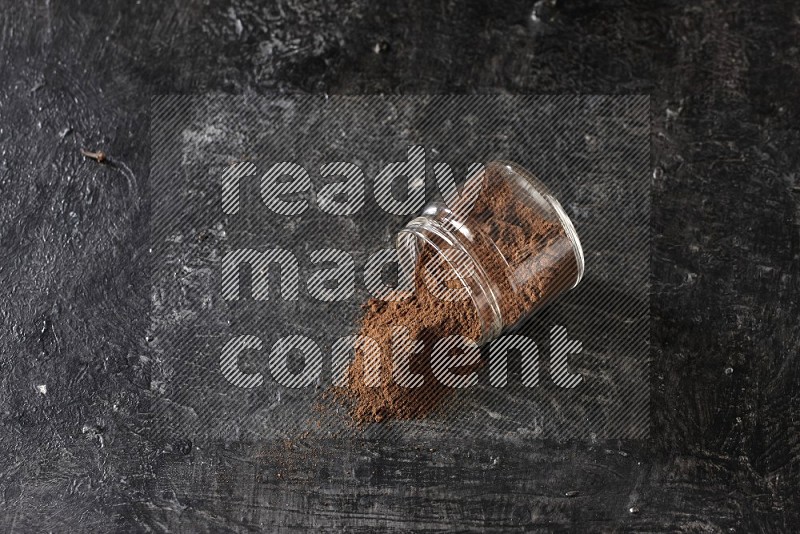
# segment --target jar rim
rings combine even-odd
[[[446,255],[442,256],[452,268],[464,286],[468,289],[467,293],[477,313],[481,326],[481,336],[478,341],[479,345],[497,336],[502,328],[502,320],[498,297],[492,289],[490,281],[483,268],[465,248],[454,232],[446,227],[439,221],[424,217],[417,217],[411,221],[397,234],[396,247],[400,252],[401,246],[413,243],[415,256],[419,251],[419,239],[441,254],[442,246],[434,240],[439,239],[447,246],[458,250],[471,261],[471,271],[477,278],[474,284],[469,284],[460,269],[449,260]],[[447,207],[439,204],[439,209],[449,211]]]

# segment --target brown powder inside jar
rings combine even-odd
[[[481,323],[472,300],[444,301],[433,295],[424,282],[426,262],[435,251],[429,246],[424,246],[419,252],[414,271],[415,292],[404,300],[394,301],[369,300],[364,306],[364,314],[360,321],[359,335],[374,339],[380,348],[379,367],[362,348],[358,348],[348,370],[348,385],[338,395],[350,401],[352,417],[357,425],[393,419],[424,418],[446,398],[453,389],[440,383],[434,375],[430,362],[435,343],[444,337],[458,335],[477,341],[481,338]],[[572,248],[567,246],[563,227],[558,221],[548,220],[530,206],[521,201],[508,182],[499,178],[495,171],[487,170],[484,184],[464,222],[466,226],[491,239],[475,241],[473,253],[495,285],[504,325],[513,325],[538,303],[560,292],[568,284],[574,282],[578,267]],[[417,387],[404,387],[393,380],[392,334],[395,327],[406,327],[411,339],[421,342],[421,350],[409,357],[409,372],[422,377],[424,383]],[[365,381],[365,369],[379,370],[379,384],[374,386]],[[484,361],[454,370],[466,373],[475,371]]]

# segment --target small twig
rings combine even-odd
[[[102,151],[91,151],[81,148],[80,151],[83,156],[87,158],[95,160],[99,163],[103,163],[107,161],[106,154]]]

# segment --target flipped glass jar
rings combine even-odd
[[[526,169],[512,162],[493,161],[469,177],[458,194],[439,202],[429,203],[420,216],[410,221],[399,233],[396,244],[401,264],[414,265],[415,272],[419,272],[422,259],[426,258],[426,286],[430,288],[438,285],[445,290],[438,293],[443,300],[470,299],[475,308],[480,334],[477,343],[483,344],[495,339],[505,329],[511,327],[579,283],[584,273],[584,258],[580,241],[573,225],[560,204],[547,188]],[[435,280],[444,270],[430,267],[433,258],[449,272],[456,287]]]

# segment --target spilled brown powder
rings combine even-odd
[[[399,301],[369,300],[364,306],[359,335],[374,339],[380,348],[380,366],[376,366],[366,351],[359,347],[348,370],[348,385],[340,394],[350,402],[352,417],[358,425],[390,419],[425,418],[453,390],[437,381],[430,364],[431,354],[437,341],[447,336],[458,335],[478,341],[481,335],[481,324],[472,300],[443,301],[433,295],[424,284],[424,267],[433,250],[429,247],[419,251],[414,274],[415,291],[409,298]],[[513,325],[538,303],[559,292],[575,280],[577,266],[573,252],[558,221],[548,220],[518,198],[511,185],[494,172],[487,171],[484,185],[465,221],[465,225],[476,233],[491,239],[476,241],[474,253],[496,287],[504,326]],[[411,339],[421,342],[421,350],[409,357],[409,372],[422,377],[424,383],[417,387],[405,387],[393,381],[392,332],[395,327],[406,327]],[[378,385],[368,384],[365,372],[376,368],[381,375]],[[475,371],[482,362],[459,369],[463,373]]]

